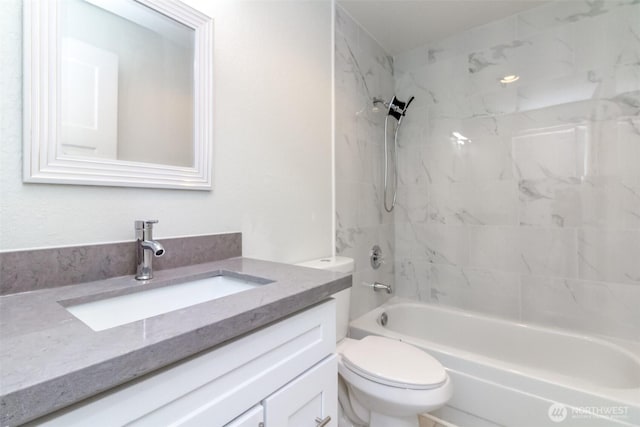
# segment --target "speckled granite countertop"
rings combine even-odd
[[[156,272],[153,280],[145,284],[127,276],[69,286],[10,295],[0,298],[0,424],[16,425],[36,418],[121,384],[263,326],[316,303],[351,285],[351,275],[244,258],[231,259]],[[94,331],[68,312],[59,302],[73,299],[77,302],[93,300],[96,294],[107,293],[111,296],[128,293],[135,289],[164,286],[218,274],[221,270],[269,279],[274,281],[250,290],[161,315],[98,332]]]

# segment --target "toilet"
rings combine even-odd
[[[384,337],[368,336],[360,340],[347,338],[351,289],[347,289],[335,294],[337,315],[336,332],[339,380],[339,398],[340,408],[339,427],[419,427],[417,414],[435,410],[445,405],[452,395],[452,387],[451,382],[443,366],[434,358],[418,348],[400,341]],[[341,257],[329,257],[297,264],[302,266],[346,273],[353,273],[354,263],[351,258]]]

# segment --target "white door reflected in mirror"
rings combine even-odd
[[[117,159],[118,124],[118,56],[113,53],[70,37],[62,37],[61,83],[61,127],[60,150],[63,155]]]
[[[193,108],[194,30],[131,0],[61,0],[60,31],[62,38],[62,59],[60,100],[63,113],[61,133],[62,154],[116,159],[126,161],[192,167],[194,163],[193,154]],[[79,126],[70,127],[65,124],[64,115],[67,111],[82,119]],[[72,140],[70,146],[65,148],[67,138]],[[69,59],[76,66],[70,69]],[[111,116],[114,107],[116,117]]]
[[[25,153],[24,182],[171,188],[211,190],[212,114],[212,83],[213,20],[179,1],[150,0],[34,0],[25,3],[25,100]],[[56,37],[60,43],[50,43]]]

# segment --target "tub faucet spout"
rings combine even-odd
[[[158,220],[136,220],[135,226],[137,249],[136,253],[137,257],[137,267],[135,280],[148,280],[153,277],[152,258],[164,256],[165,250],[161,243],[153,240],[153,224],[158,223]]]
[[[384,291],[388,294],[390,294],[394,291],[392,291],[392,286],[390,285],[379,282],[375,281],[377,282],[371,283],[364,282],[362,286],[372,287],[375,292]]]

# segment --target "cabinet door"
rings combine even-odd
[[[265,412],[265,427],[316,427],[320,425],[328,427],[337,426],[337,361],[336,356],[332,355],[309,370],[279,390],[263,401]]]
[[[262,405],[257,405],[248,411],[238,417],[229,423],[224,426],[226,427],[259,427],[264,420],[264,409]]]

